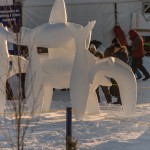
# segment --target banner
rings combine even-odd
[[[22,16],[21,5],[11,5],[7,6],[0,6],[0,22],[5,26],[6,26],[12,30],[17,33],[18,31],[19,33],[19,28],[21,27],[22,21]]]

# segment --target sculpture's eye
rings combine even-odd
[[[38,54],[47,54],[48,52],[48,48],[38,47],[37,46],[37,50]]]

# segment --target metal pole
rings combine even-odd
[[[69,150],[69,144],[72,140],[72,108],[71,107],[67,107],[66,110],[66,150]]]
[[[118,17],[117,14],[118,16],[117,11],[117,3],[114,4],[115,8],[115,25],[118,24]]]

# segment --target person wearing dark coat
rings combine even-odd
[[[143,82],[144,81],[150,78],[149,72],[146,69],[143,65],[144,49],[144,45],[143,38],[140,36],[138,34],[136,30],[133,29],[129,31],[130,40],[132,41],[131,50],[131,54],[133,59],[132,62],[132,71],[135,73],[138,68],[141,71],[145,77],[143,78]]]
[[[94,44],[90,44],[89,49],[90,52],[94,55],[94,54],[96,51],[96,46]]]
[[[124,46],[120,47],[122,46],[118,43],[115,43],[114,46],[114,52],[113,57],[115,57],[121,60],[127,64],[129,63],[127,48]],[[114,95],[117,99],[117,102],[112,103],[115,104],[122,104],[120,96],[119,88],[117,82],[113,79],[111,77],[110,81],[111,79],[112,85],[109,90],[110,90],[110,93],[113,97]]]
[[[111,47],[112,46],[114,46],[114,44],[119,43],[118,39],[116,38],[115,37],[112,41]]]
[[[122,46],[118,43],[117,43],[115,44],[114,45],[114,55],[113,56],[121,60],[127,64],[129,63],[128,52],[126,47],[124,46],[120,47]]]
[[[104,58],[111,57],[113,57],[114,53],[114,48],[115,47],[111,46],[107,48],[106,49],[104,52]]]

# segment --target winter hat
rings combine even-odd
[[[129,32],[130,39],[133,41],[137,36],[139,36],[136,30],[135,29],[131,29]]]
[[[96,46],[93,44],[91,44],[89,48],[89,49],[93,49],[96,50]]]
[[[121,48],[121,45],[119,43],[115,43],[114,46],[114,48]]]
[[[90,43],[90,45],[93,44],[96,46],[97,49],[101,44],[102,46],[102,42],[96,40],[92,40]]]
[[[112,41],[112,44],[118,43],[117,37],[116,39],[115,37]]]

